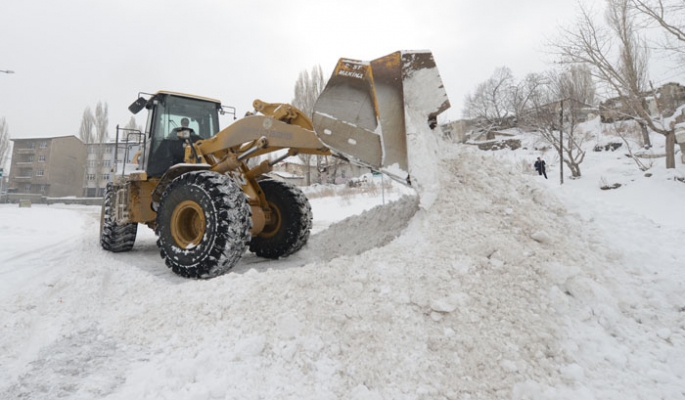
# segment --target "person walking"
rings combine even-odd
[[[538,157],[537,160],[534,165],[535,169],[538,171],[539,175],[544,175],[545,179],[548,179],[546,173],[546,166],[545,161]]]

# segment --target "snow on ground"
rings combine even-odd
[[[141,225],[134,250],[123,254],[105,253],[98,246],[99,208],[43,205],[20,210],[14,205],[0,205],[0,398],[67,399],[560,399],[676,399],[685,397],[685,310],[682,238],[685,234],[685,213],[681,207],[685,186],[657,165],[650,179],[613,153],[591,153],[586,177],[558,185],[553,159],[547,181],[521,167],[534,161],[533,151],[487,153],[468,148],[448,147],[438,169],[439,188],[430,207],[419,208],[416,197],[387,194],[394,202],[378,207],[379,197],[312,198],[314,217],[319,221],[307,247],[285,260],[265,261],[248,254],[232,273],[210,280],[185,280],[170,273],[159,256],[153,233]],[[621,179],[625,185],[615,191],[598,190],[600,179]]]

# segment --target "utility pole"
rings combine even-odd
[[[560,147],[559,145],[560,168],[560,185],[563,185],[564,181],[563,176],[563,163],[564,165],[563,158],[563,116],[564,102],[563,98],[560,102],[560,114],[559,133]]]

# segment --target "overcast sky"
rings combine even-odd
[[[544,39],[556,33],[558,24],[568,24],[573,18],[577,0],[391,0],[385,1],[263,0],[259,1],[227,0],[125,0],[109,1],[79,0],[2,0],[0,8],[0,70],[14,70],[15,74],[0,74],[0,117],[5,117],[12,138],[77,135],[84,109],[89,106],[94,110],[98,101],[107,102],[109,109],[109,133],[113,135],[116,124],[125,125],[131,116],[127,109],[138,93],[170,90],[217,98],[237,108],[239,117],[252,108],[252,101],[257,98],[269,102],[291,102],[298,73],[319,64],[328,77],[339,57],[369,60],[403,49],[430,49],[434,55],[452,105],[440,122],[460,118],[464,96],[500,66],[509,66],[517,78],[550,68],[549,59],[542,53]],[[137,116],[137,123],[144,124],[142,113]]]

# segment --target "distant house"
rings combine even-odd
[[[657,91],[657,113],[659,109],[665,118],[671,117],[679,107],[685,103],[685,86],[683,86],[678,83],[667,83],[659,88]]]
[[[653,117],[661,115],[667,118],[672,116],[678,108],[685,103],[685,86],[672,82],[663,85],[654,91],[650,91],[642,93],[643,102],[642,107]],[[635,114],[625,97],[615,97],[606,100],[600,104],[600,114],[602,122],[610,123],[616,121],[633,119]]]
[[[287,182],[297,186],[305,186],[305,178],[304,176],[292,174],[284,171],[273,171],[269,174],[273,177],[279,180]]]
[[[467,134],[465,143],[471,145],[476,145],[481,150],[496,150],[509,149],[514,150],[521,147],[521,142],[518,136],[520,132],[518,128],[509,128],[511,129],[497,130],[482,130],[471,131]]]
[[[37,202],[44,197],[58,197],[81,196],[83,191],[83,179],[86,162],[86,148],[82,141],[75,136],[26,139],[10,139],[14,142],[10,167],[8,192],[7,197],[9,201],[17,201],[22,198]]]
[[[445,138],[452,141],[459,143],[463,143],[466,139],[466,135],[474,126],[474,122],[469,120],[458,120],[449,122],[441,125],[440,127],[442,131]]]
[[[301,157],[290,157],[274,166],[274,173],[284,172],[296,176],[303,177],[301,185],[307,185],[307,172],[311,178],[309,184],[318,183],[333,183],[338,182],[342,179],[344,181],[351,178],[360,176],[365,173],[369,172],[369,168],[359,166],[338,158],[331,156],[326,156],[318,166],[316,156],[312,155],[309,160],[309,166]]]
[[[479,134],[484,133],[492,138],[496,131],[506,130],[517,126],[516,116],[511,115],[502,119],[501,123],[497,125],[490,122],[484,118],[464,119],[448,122],[440,126],[445,139],[451,140],[458,143],[464,143],[469,140],[473,140],[474,134]]]
[[[595,118],[600,112],[599,108],[596,107],[571,98],[556,101],[539,106],[536,113],[540,113],[541,111],[553,119],[561,115],[562,105],[563,107],[564,120],[566,121],[570,120],[571,115],[575,119],[574,123],[582,123]]]
[[[606,123],[611,123],[616,121],[620,121],[633,119],[634,112],[624,97],[614,97],[606,100],[600,104],[599,109],[601,122]],[[651,108],[645,104],[646,108]]]

